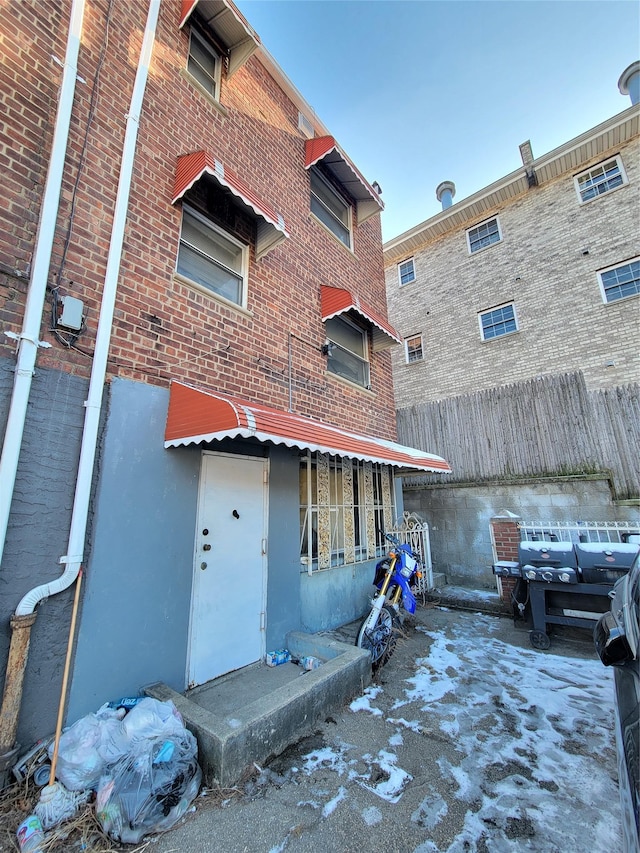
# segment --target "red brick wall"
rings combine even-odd
[[[496,560],[519,562],[518,547],[520,540],[520,531],[516,520],[497,518],[491,519],[492,536],[495,547]],[[516,578],[507,577],[501,579],[501,599],[510,604],[512,594],[516,584]]]
[[[298,110],[255,57],[222,84],[221,111],[199,92],[184,75],[188,46],[188,28],[178,31],[179,3],[163,2],[139,131],[109,362],[109,374],[164,386],[173,378],[285,408],[289,407],[289,336],[292,332],[293,410],[356,430],[395,438],[395,419],[389,352],[371,354],[371,392],[350,386],[325,373],[326,359],[319,351],[325,337],[320,317],[320,285],[345,286],[386,314],[379,216],[354,228],[354,252],[349,252],[309,215],[309,175],[304,169],[304,139],[297,129]],[[78,84],[49,284],[84,301],[88,327],[73,350],[63,347],[50,333],[50,297],[45,310],[41,335],[54,346],[39,353],[38,365],[89,375],[109,241],[125,123],[148,5],[144,2],[114,3],[107,28],[107,1],[88,0],[78,70],[86,82]],[[4,17],[10,59],[2,68],[2,98],[13,131],[0,137],[0,163],[11,179],[5,183],[8,230],[0,235],[0,318],[7,329],[19,330],[27,276],[32,255],[61,73],[49,56],[64,56],[70,1],[22,0],[10,3]],[[201,148],[206,148],[284,216],[290,238],[258,262],[251,248],[247,310],[239,312],[173,278],[182,208],[170,205],[176,157]],[[74,183],[82,167],[68,249],[61,269],[62,253],[68,234]],[[0,356],[12,353],[14,347],[0,340]],[[106,30],[109,48],[98,68]],[[100,71],[93,107],[91,101],[96,72]],[[24,117],[24,133],[15,130]],[[83,137],[92,118],[86,145]]]

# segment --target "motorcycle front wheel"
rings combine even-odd
[[[368,651],[371,655],[373,668],[376,669],[384,664],[392,655],[396,645],[395,614],[391,608],[383,605],[373,627],[367,630],[366,626],[367,616],[363,621],[359,629],[355,645]]]

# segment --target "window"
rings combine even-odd
[[[300,556],[308,571],[360,562],[382,556],[385,551],[385,533],[395,518],[393,479],[389,466],[355,460],[334,458],[318,453],[307,453],[300,458]]]
[[[187,70],[196,81],[215,99],[219,100],[220,76],[220,69],[221,65],[220,58],[209,43],[192,28],[190,35],[190,43]]]
[[[313,168],[310,170],[311,188],[311,212],[346,246],[351,248],[351,205],[346,202],[321,174],[317,169]]]
[[[573,179],[581,202],[587,202],[627,183],[626,175],[620,158],[616,156],[610,160],[600,164],[578,175]]]
[[[496,217],[481,224],[467,231],[467,235],[468,245],[470,253],[474,253],[502,240],[498,218]]]
[[[423,348],[422,335],[417,335],[405,339],[405,344],[406,362],[409,364],[423,360]]]
[[[505,335],[518,330],[513,302],[478,314],[482,340],[488,340]]]
[[[328,341],[327,364],[328,371],[365,387],[369,387],[370,379],[368,356],[368,344],[366,331],[353,323],[340,317],[334,317],[325,321],[325,329]]]
[[[640,257],[627,263],[599,272],[598,276],[604,301],[608,303],[640,293]]]
[[[414,259],[410,258],[398,264],[398,270],[400,285],[403,286],[416,280]]]
[[[216,226],[201,215],[184,206],[181,235],[176,271],[180,274],[209,290],[237,304],[244,305],[246,301],[246,288],[248,248]]]

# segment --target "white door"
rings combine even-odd
[[[195,549],[188,678],[190,687],[206,682],[223,674],[259,660],[264,655],[266,574],[267,479],[268,459],[204,452],[202,458]]]

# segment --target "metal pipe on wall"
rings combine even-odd
[[[37,586],[25,595],[19,603],[12,624],[12,632],[9,659],[16,659],[15,673],[9,684],[12,689],[8,692],[6,682],[0,714],[0,746],[12,747],[16,732],[22,692],[22,684],[28,656],[28,642],[22,653],[23,637],[15,628],[20,619],[31,617],[40,601],[69,587],[78,576],[82,562],[104,384],[122,252],[140,115],[145,91],[161,0],[151,0],[127,119],[111,236],[91,375],[85,417],[67,552],[59,561],[66,565],[62,575],[55,581]],[[12,736],[11,744],[5,739]]]
[[[32,273],[27,295],[22,331],[17,337],[17,359],[12,395],[0,462],[0,481],[3,485],[0,495],[0,562],[3,554],[21,447],[28,403],[38,348],[40,344],[39,336],[61,191],[62,182],[77,75],[77,65],[86,0],[73,0],[54,134],[34,252]]]

